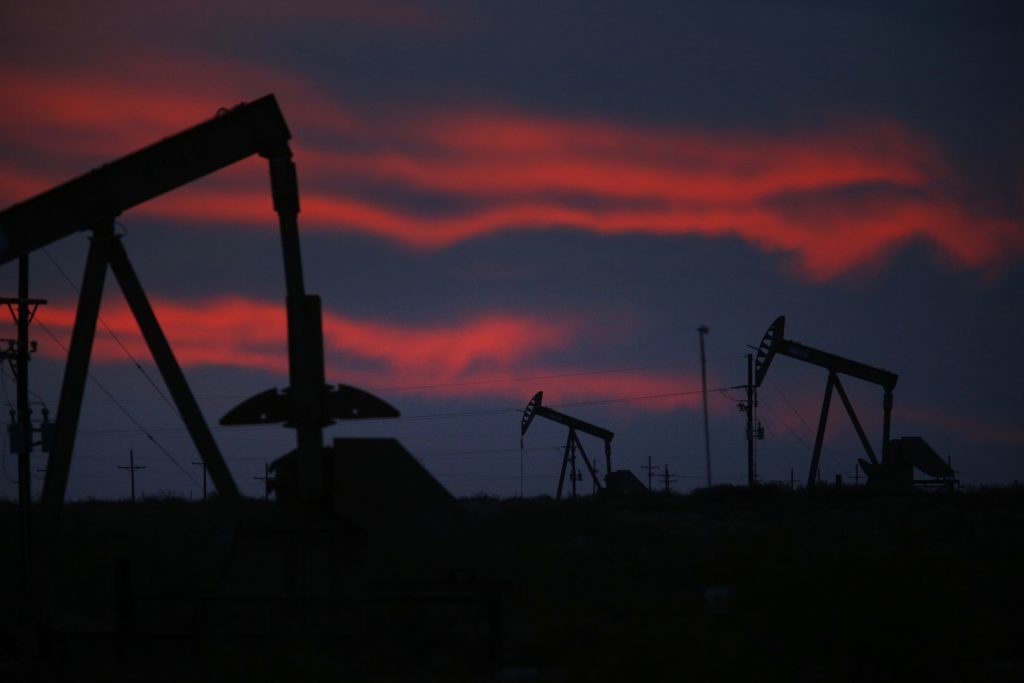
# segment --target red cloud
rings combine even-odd
[[[92,164],[104,163],[211,117],[220,109],[273,92],[281,99],[292,127],[299,126],[307,133],[302,138],[309,140],[319,134],[331,137],[361,135],[361,124],[347,109],[319,94],[317,88],[299,75],[278,70],[176,55],[162,56],[151,51],[135,55],[128,66],[133,72],[116,77],[103,75],[107,70],[69,65],[57,72],[14,68],[0,64],[0,89],[17,94],[0,109],[0,139],[14,149],[23,149],[30,168],[65,174],[86,172]],[[62,176],[55,177],[40,190],[69,178]],[[152,84],[153,73],[162,73],[160,84]],[[7,195],[3,189],[6,201],[16,201],[25,197]]]
[[[493,313],[448,325],[402,325],[359,320],[325,311],[323,322],[329,381],[341,381],[384,391],[450,397],[484,396],[525,402],[539,387],[548,390],[561,401],[627,400],[645,410],[664,410],[696,403],[698,382],[687,375],[643,370],[592,372],[560,368],[544,362],[543,356],[575,344],[583,326],[579,323],[554,322],[504,313]],[[223,297],[197,302],[181,302],[164,299],[154,301],[154,308],[182,366],[218,365],[262,370],[287,378],[285,310],[282,305],[240,297]],[[122,303],[103,309],[103,321],[137,359],[150,357],[127,306]],[[68,340],[75,316],[74,306],[54,303],[40,310],[38,318],[60,339]],[[123,349],[100,327],[93,354],[95,361],[113,363],[129,361]],[[43,345],[41,352],[54,358],[63,358],[64,351],[53,345]]]
[[[0,81],[20,96],[0,113],[0,140],[36,150],[44,158],[77,154],[93,160],[108,147],[106,159],[208,116],[223,99],[216,89],[223,81],[276,88],[297,139],[296,154],[303,191],[303,227],[327,231],[365,231],[419,248],[438,248],[500,230],[569,227],[610,234],[737,236],[767,251],[792,255],[804,274],[822,280],[878,263],[895,248],[914,240],[927,240],[960,266],[984,269],[1018,257],[1024,245],[1024,229],[1018,216],[984,216],[963,199],[964,183],[929,142],[894,123],[857,124],[797,133],[714,133],[539,116],[517,112],[447,108],[444,113],[416,112],[399,121],[361,116],[318,94],[314,86],[285,73],[177,60],[172,73],[209,74],[192,85],[155,89],[78,75],[30,74],[0,69]],[[272,228],[275,224],[264,170],[255,161],[142,206],[133,213],[189,222]],[[34,186],[45,173],[31,167],[16,174],[9,162],[0,166],[0,178],[15,187]],[[409,197],[430,197],[428,213]]]

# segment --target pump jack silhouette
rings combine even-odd
[[[269,161],[273,205],[279,219],[285,270],[289,376],[289,387],[280,392],[273,388],[249,399],[224,416],[223,424],[280,423],[296,431],[298,474],[293,480],[293,498],[314,505],[325,496],[323,428],[337,419],[396,417],[399,412],[378,397],[348,386],[330,387],[325,384],[320,299],[305,292],[298,235],[299,196],[296,170],[289,145],[290,132],[273,94],[220,112],[212,119],[117,160],[0,212],[0,266],[81,230],[92,233],[57,412],[54,436],[42,493],[41,539],[34,565],[44,585],[46,548],[53,543],[65,494],[107,266],[111,268],[213,483],[222,499],[239,499],[238,489],[152,309],[115,226],[115,220],[126,210],[255,154]]]
[[[887,484],[908,485],[933,482],[912,480],[915,467],[946,484],[950,484],[956,473],[919,437],[890,438],[893,391],[899,376],[891,372],[833,354],[784,338],[785,316],[780,316],[768,328],[758,348],[755,366],[755,386],[760,387],[775,356],[783,355],[827,369],[829,373],[807,480],[807,489],[812,488],[817,480],[819,464],[833,389],[838,393],[868,457],[858,461],[870,484],[880,485]],[[875,454],[839,377],[842,373],[881,386],[884,392],[883,398],[882,453],[880,462]]]
[[[575,498],[577,480],[576,457],[577,451],[582,458],[598,492],[605,490],[596,470],[588,457],[578,436],[577,431],[595,436],[603,440],[605,448],[606,464],[606,472],[611,472],[611,442],[615,434],[608,430],[565,414],[542,405],[543,391],[538,391],[530,401],[524,410],[521,425],[521,437],[525,435],[535,417],[540,416],[565,425],[569,427],[560,473],[556,497],[561,499],[567,467],[571,469],[572,489]]]

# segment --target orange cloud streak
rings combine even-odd
[[[93,78],[0,70],[0,80],[20,96],[0,113],[0,140],[38,149],[45,156],[77,154],[90,159],[109,147],[108,158],[209,116],[220,101],[214,86],[224,82],[280,85],[279,98],[297,136],[296,155],[303,191],[303,226],[323,231],[366,231],[418,248],[438,248],[501,230],[569,227],[607,234],[738,236],[766,251],[791,255],[802,272],[819,281],[879,263],[895,248],[915,239],[930,242],[961,267],[988,268],[1018,257],[1024,248],[1024,226],[1018,216],[983,216],[961,199],[965,184],[931,144],[895,123],[856,124],[796,133],[711,133],[586,120],[560,119],[507,111],[480,112],[468,109],[409,113],[401,120],[360,116],[317,93],[315,86],[287,74],[177,60],[174,73],[215,73],[193,86],[155,90]],[[165,219],[246,227],[275,225],[264,171],[253,163],[145,204],[136,213]],[[36,184],[42,174],[0,163],[0,183],[22,188]],[[409,196],[430,196],[431,212],[419,210]]]
[[[735,235],[769,251],[794,253],[806,275],[821,281],[874,262],[888,251],[917,238],[928,238],[963,266],[981,268],[999,263],[1024,248],[1024,235],[1015,220],[989,219],[973,232],[968,228],[978,220],[952,201],[928,201],[916,198],[869,201],[847,213],[825,207],[816,216],[794,216],[760,205],[675,206],[660,208],[603,208],[572,206],[552,201],[495,202],[484,208],[455,212],[438,218],[388,207],[376,202],[342,194],[305,193],[302,200],[303,212],[300,222],[304,228],[330,232],[355,230],[370,232],[404,244],[424,248],[439,248],[504,229],[547,229],[553,227],[580,228],[607,235],[632,233],[667,235],[694,233],[715,236]],[[272,230],[276,225],[268,190],[258,192],[206,189],[182,191],[178,196],[160,198],[139,208],[134,215],[194,224],[213,222],[226,226],[257,226]]]
[[[584,326],[577,322],[554,322],[504,313],[493,313],[447,325],[402,325],[358,320],[325,311],[323,325],[329,379],[405,395],[409,393],[452,398],[481,396],[525,401],[541,385],[563,401],[637,399],[638,409],[659,411],[695,405],[697,380],[687,375],[639,370],[593,373],[545,364],[543,357],[575,343]],[[287,378],[286,316],[282,305],[240,297],[222,297],[195,302],[156,300],[152,303],[179,362],[185,367],[224,366],[260,370]],[[136,359],[149,359],[149,354],[128,307],[122,303],[103,308],[103,320]],[[38,316],[60,339],[69,340],[75,312],[72,305],[51,303]],[[92,357],[98,362],[123,363],[129,360],[118,344],[100,329]],[[62,360],[63,350],[46,344],[40,353]]]
[[[553,122],[532,118],[480,120],[471,114],[456,114],[438,130],[425,129],[422,137],[434,147],[431,154],[387,150],[370,153],[334,154],[312,149],[302,149],[303,164],[317,173],[339,173],[354,177],[370,176],[428,189],[503,197],[510,195],[567,191],[606,197],[706,203],[749,202],[781,193],[807,191],[870,182],[916,185],[929,181],[925,168],[939,166],[941,162],[929,148],[895,126],[879,125],[835,132],[808,132],[798,136],[700,135],[669,131],[642,131],[621,127]]]

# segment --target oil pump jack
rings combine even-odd
[[[807,485],[810,489],[817,480],[819,463],[833,390],[839,395],[868,457],[858,461],[870,484],[899,484],[928,483],[913,481],[914,466],[945,484],[951,482],[955,475],[951,467],[945,462],[920,437],[906,437],[899,439],[890,439],[893,391],[899,376],[891,372],[820,350],[785,338],[785,316],[780,316],[769,327],[758,348],[755,364],[755,386],[760,387],[775,356],[782,355],[825,368],[829,373],[813,450]],[[883,390],[882,456],[880,462],[875,454],[840,379],[841,373],[881,386]]]
[[[18,649],[29,672],[59,604],[50,605],[50,575],[57,571],[56,540],[107,266],[111,267],[215,487],[223,500],[240,499],[239,491],[196,402],[130,262],[114,222],[123,211],[254,154],[268,159],[274,208],[278,214],[284,259],[290,385],[285,390],[269,389],[241,403],[220,419],[224,425],[281,423],[296,432],[297,447],[268,467],[276,476],[268,484],[282,504],[280,514],[247,520],[247,506],[231,506],[238,520],[214,596],[221,597],[190,616],[186,630],[192,636],[198,623],[217,631],[251,622],[251,590],[257,585],[261,601],[268,592],[290,605],[287,616],[273,619],[288,636],[312,634],[313,642],[325,642],[321,606],[337,598],[382,593],[390,600],[389,586],[370,585],[348,571],[364,559],[368,537],[384,538],[417,561],[428,556],[437,572],[458,565],[463,543],[461,510],[452,496],[394,439],[335,439],[329,447],[323,443],[324,427],[337,420],[398,417],[398,411],[381,399],[351,386],[326,386],[320,300],[305,291],[299,247],[297,175],[289,146],[290,133],[273,95],[220,112],[214,118],[0,212],[0,265],[81,230],[92,234],[65,371],[42,498],[39,542],[33,545]],[[118,563],[121,586],[130,593],[130,563]],[[476,601],[489,589],[474,585],[464,590]],[[277,654],[284,645],[259,639]],[[401,592],[433,590],[402,584]],[[363,605],[382,604],[374,597]],[[394,619],[390,612],[380,623]]]
[[[595,436],[603,440],[606,459],[606,472],[611,473],[611,442],[615,433],[542,405],[543,391],[538,391],[524,409],[521,425],[521,437],[525,435],[535,417],[540,416],[562,424],[569,427],[560,473],[556,497],[561,499],[567,466],[570,470],[573,496],[575,497],[577,476],[576,457],[577,451],[582,458],[598,492],[605,490],[594,466],[588,458],[577,433],[578,431]]]
[[[296,170],[289,145],[290,133],[273,94],[257,100],[219,111],[214,118],[110,163],[0,212],[0,265],[11,261],[74,233],[87,230],[91,237],[58,407],[52,445],[42,495],[42,530],[44,542],[54,534],[66,488],[107,266],[111,267],[212,481],[222,499],[237,499],[240,494],[152,309],[115,227],[115,219],[127,210],[252,155],[259,155],[269,161],[271,190],[281,232],[286,287],[289,387],[281,392],[271,389],[247,400],[226,415],[223,424],[280,423],[296,431],[298,471],[292,497],[312,504],[324,497],[323,428],[337,419],[396,417],[399,412],[382,400],[352,386],[326,386],[319,296],[305,293],[298,234],[299,197]]]

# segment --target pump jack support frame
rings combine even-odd
[[[75,434],[78,424],[107,266],[111,268],[139,327],[177,409],[220,495],[230,499],[239,498],[239,492],[182,371],[160,326],[119,236],[115,235],[112,223],[95,229],[89,250],[57,414],[53,449],[50,455],[42,496],[43,509],[49,509],[63,500],[67,485]]]
[[[576,455],[578,450],[597,489],[603,490],[596,469],[587,455],[582,443],[579,438],[574,427],[570,427],[563,455],[556,498],[560,499],[562,497],[565,474],[568,465],[570,470],[572,485],[572,496],[576,498],[577,492],[576,488],[577,478]],[[610,472],[610,445],[606,450],[606,456],[609,462],[608,466]]]

